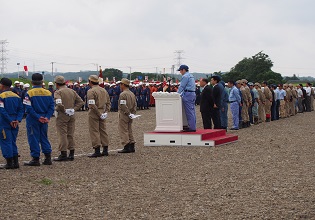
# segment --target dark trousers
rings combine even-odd
[[[309,112],[311,112],[311,96],[306,96],[305,103],[306,107],[306,111]]]
[[[214,126],[214,129],[220,129],[221,127],[220,113],[220,109],[219,108],[215,108],[214,110],[213,108],[212,114],[212,118]]]
[[[203,122],[203,128],[206,129],[212,129],[212,125],[211,112],[209,111],[205,112],[201,112],[201,114]]]
[[[271,119],[272,121],[276,120],[276,105],[277,105],[276,101],[274,101],[272,102],[271,111]]]
[[[274,116],[276,116],[276,120],[279,120],[280,114],[280,100],[277,100],[276,103],[276,112],[275,110],[276,115]]]
[[[248,108],[248,112],[249,118],[251,124],[254,124],[253,117],[252,106]]]

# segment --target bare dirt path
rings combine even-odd
[[[239,142],[214,148],[200,147],[143,147],[143,132],[155,130],[155,109],[138,111],[143,116],[134,122],[134,131],[137,142],[136,154],[118,155],[114,150],[122,147],[119,140],[117,125],[117,113],[110,113],[107,124],[110,141],[110,156],[94,159],[87,158],[84,154],[92,152],[88,133],[86,112],[78,112],[76,126],[77,156],[73,162],[55,163],[51,166],[29,167],[21,166],[20,170],[0,170],[0,219],[315,219],[315,112],[301,114],[290,118],[263,124],[234,132],[239,135]],[[30,159],[25,128],[25,121],[23,121],[19,133],[18,144],[22,161]],[[49,128],[49,135],[53,148],[53,157],[58,155],[54,117]],[[198,129],[202,126],[198,111]]]

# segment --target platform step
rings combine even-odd
[[[226,131],[223,129],[199,129],[195,132],[148,132],[144,133],[144,146],[216,146],[229,143],[234,142],[238,140],[238,136],[230,134],[226,134]]]
[[[211,140],[215,142],[215,146],[223,145],[226,144],[237,141],[238,140],[238,136],[236,135],[230,134],[226,134],[226,135],[213,138]]]

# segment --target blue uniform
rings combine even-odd
[[[229,99],[231,110],[232,115],[233,119],[233,128],[238,129],[239,129],[239,116],[240,112],[239,112],[241,101],[240,91],[235,87],[237,86],[232,86],[234,87],[230,90]]]
[[[5,91],[0,94],[0,142],[2,154],[4,158],[11,158],[18,155],[18,149],[16,144],[16,140],[18,133],[20,127],[14,128],[9,124],[13,121],[17,121],[21,122],[24,112],[22,103],[21,99],[17,94],[10,91]]]
[[[45,89],[41,88],[41,86],[33,86],[33,89],[28,91],[25,98],[23,102],[25,104],[27,115],[26,119],[26,123],[28,142],[30,146],[31,156],[34,158],[38,158],[40,155],[40,145],[44,154],[50,154],[52,150],[51,151],[51,146],[47,136],[48,128],[48,123],[42,123],[38,120],[42,117],[50,119],[54,112],[54,100],[52,97],[51,92]]]
[[[196,94],[195,92],[196,88],[195,83],[194,76],[188,72],[186,72],[182,77],[179,88],[177,92],[181,94],[183,106],[184,108],[188,124],[189,130],[196,130],[196,119],[195,106]]]
[[[22,91],[20,87],[16,87],[16,85],[12,90],[12,92],[16,93],[19,97],[21,97],[21,93]]]
[[[221,92],[221,108],[220,115],[221,127],[226,129],[228,125],[228,108],[229,96],[225,88],[225,83],[222,81],[221,80],[218,84],[219,87]]]

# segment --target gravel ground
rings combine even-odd
[[[110,156],[94,159],[87,158],[84,154],[92,152],[88,133],[86,112],[78,112],[76,126],[77,156],[73,162],[55,163],[51,166],[29,167],[22,166],[17,170],[0,170],[0,219],[315,219],[315,144],[315,124],[313,124],[315,112],[301,114],[275,122],[265,123],[249,128],[231,132],[239,134],[239,142],[214,148],[200,147],[143,147],[143,132],[155,130],[155,109],[150,110],[138,111],[143,116],[134,123],[134,132],[137,142],[136,154],[117,154],[114,150],[121,148],[117,128],[117,113],[110,113],[107,123],[110,140]],[[22,162],[30,159],[26,137],[25,120],[21,125],[18,142]],[[49,135],[53,148],[53,156],[58,156],[54,117],[50,124]],[[202,128],[201,118],[197,108],[198,123],[196,127]],[[1,157],[0,162],[5,162]]]

